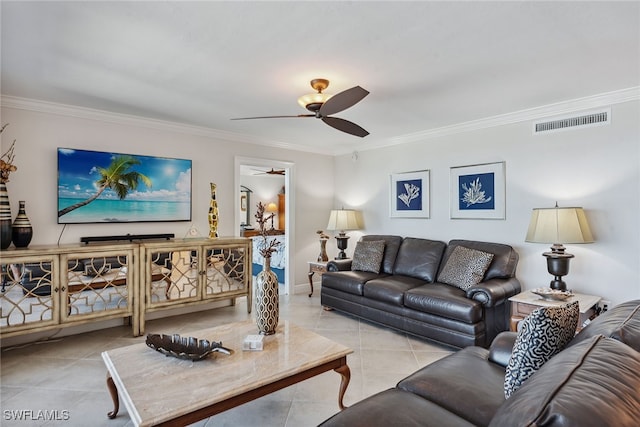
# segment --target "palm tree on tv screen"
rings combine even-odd
[[[138,172],[130,170],[133,166],[140,164],[140,161],[131,156],[122,155],[115,158],[107,168],[95,167],[100,176],[96,183],[98,190],[94,195],[82,201],[67,207],[58,211],[58,218],[72,211],[88,204],[95,200],[108,188],[112,190],[116,193],[120,200],[124,199],[130,191],[138,189],[137,188],[141,180],[148,188],[152,188],[152,182],[150,178]]]

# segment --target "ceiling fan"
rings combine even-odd
[[[270,168],[272,169],[266,171],[254,169],[254,171],[260,172],[253,175],[260,175],[264,174],[273,175],[285,175],[285,170],[275,170],[274,168]]]
[[[266,119],[273,118],[301,118],[314,117],[320,119],[325,123],[334,128],[341,131],[355,136],[362,137],[369,135],[369,132],[358,125],[352,122],[336,117],[330,117],[330,115],[340,112],[356,104],[369,94],[368,91],[359,86],[348,89],[332,96],[321,93],[329,86],[329,81],[325,79],[313,79],[310,83],[312,88],[318,92],[304,95],[298,99],[298,103],[305,108],[314,113],[289,116],[284,115],[237,118],[231,119],[232,120]]]

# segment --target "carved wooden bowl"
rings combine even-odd
[[[160,334],[148,334],[146,340],[147,346],[168,356],[195,361],[203,359],[213,352],[219,352],[230,355],[233,351],[227,348],[223,347],[221,342],[202,340],[192,337],[182,337],[177,334],[170,335]]]

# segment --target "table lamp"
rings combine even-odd
[[[269,202],[265,208],[265,211],[271,213],[269,214],[273,214],[271,217],[271,230],[275,229],[274,228],[274,217],[276,212],[277,214],[278,210],[278,206],[273,202]]]
[[[340,251],[336,259],[346,259],[347,257],[345,251],[347,247],[349,237],[345,233],[346,230],[359,230],[361,227],[358,221],[356,210],[349,210],[341,209],[339,210],[332,210],[330,216],[327,229],[332,231],[339,230],[339,234],[335,237],[337,241],[337,246]]]
[[[550,283],[550,287],[557,290],[566,291],[567,285],[561,278],[569,273],[569,260],[575,256],[566,252],[563,243],[572,244],[590,243],[594,241],[582,207],[573,207],[559,208],[556,203],[555,208],[534,208],[532,214],[525,241],[536,243],[552,243],[551,251],[541,254],[547,258],[547,271],[555,277]]]

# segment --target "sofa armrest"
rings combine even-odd
[[[466,296],[469,298],[479,301],[486,307],[491,307],[499,305],[509,298],[521,292],[521,286],[518,280],[515,277],[504,279],[491,279],[468,288]]]
[[[327,271],[330,272],[347,271],[351,270],[352,260],[350,259],[343,259],[341,260],[332,260],[327,263]]]
[[[497,335],[490,345],[489,350],[488,360],[506,368],[509,362],[517,336],[516,332],[506,331]]]

